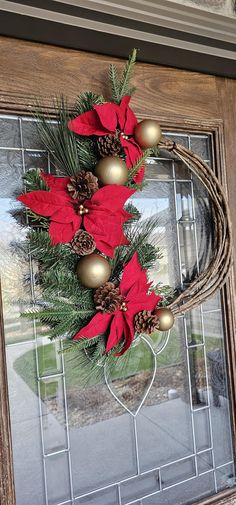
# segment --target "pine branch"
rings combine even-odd
[[[74,271],[77,262],[77,258],[75,254],[73,254],[69,246],[65,244],[52,245],[48,232],[44,230],[37,230],[31,229],[28,235],[30,251],[32,258],[40,262],[46,268],[55,268],[58,264],[62,265],[66,265],[69,270]]]
[[[64,264],[58,263],[56,267],[47,269],[42,273],[41,278],[41,282],[43,286],[44,297],[45,296],[49,297],[56,293],[61,297],[75,297],[80,295],[81,289],[78,279],[74,272],[69,270]]]
[[[94,314],[95,310],[92,306],[85,308],[70,301],[70,299],[52,298],[42,307],[36,304],[35,306],[27,310],[22,316],[33,321],[35,318],[38,322],[51,326],[47,333],[52,338],[56,338],[66,334],[68,338],[71,337],[76,333],[85,325]]]
[[[93,290],[86,288],[79,283],[77,276],[66,264],[59,262],[56,267],[47,269],[41,273],[41,283],[43,287],[43,295],[45,299],[50,299],[56,292],[59,297],[67,298],[70,299],[73,303],[85,309],[94,307],[93,294]]]
[[[25,186],[26,191],[29,192],[40,190],[48,191],[49,189],[47,185],[40,175],[41,170],[39,169],[30,169],[22,176],[23,182]]]
[[[152,148],[150,148],[149,156],[151,157],[155,157],[156,158],[160,156],[160,151],[158,147],[159,146],[155,146]]]
[[[153,267],[157,259],[161,259],[162,255],[157,245],[152,243],[152,234],[157,226],[157,221],[155,216],[140,223],[139,220],[133,224],[132,221],[127,223],[125,231],[127,237],[129,241],[129,247],[117,247],[115,251],[115,257],[112,261],[112,281],[119,281],[124,265],[130,261],[134,253],[137,252],[139,257],[139,261],[142,267],[146,269]]]
[[[174,300],[180,293],[177,289],[175,289],[168,285],[164,285],[164,284],[160,282],[154,286],[153,290],[154,292],[162,297],[161,301],[159,303],[160,306],[166,306],[173,302]]]
[[[75,107],[75,115],[79,115],[92,109],[94,105],[99,105],[105,102],[105,100],[103,96],[102,95],[98,95],[94,93],[89,91],[90,92],[84,92],[80,94],[76,102]]]
[[[41,216],[35,213],[29,209],[24,209],[26,212],[28,219],[28,223],[29,225],[34,227],[34,229],[38,229],[38,228],[47,230],[49,227],[49,220],[47,217]]]
[[[118,73],[116,65],[112,64],[111,64],[109,68],[109,79],[112,92],[112,98],[114,101],[114,102],[119,104],[120,102],[120,83],[118,75]]]
[[[100,339],[100,336],[99,336],[89,339],[82,338],[79,340],[75,340],[65,339],[63,342],[63,346],[59,353],[60,354],[77,353],[83,351],[84,349],[88,349],[93,346],[96,346]]]
[[[123,71],[121,79],[119,79],[117,68],[114,64],[110,65],[109,70],[109,77],[112,93],[112,97],[115,103],[119,104],[124,96],[128,95],[131,96],[135,91],[135,87],[131,86],[130,83],[136,61],[137,50],[133,49],[131,53]]]
[[[129,179],[126,185],[129,187],[133,187],[133,180],[134,178],[138,173],[141,168],[144,164],[147,159],[150,155],[150,149],[146,149],[141,157],[136,161],[135,165],[129,169]]]
[[[94,143],[92,139],[87,138],[80,136],[76,136],[76,140],[78,156],[80,165],[82,169],[89,170],[93,170],[99,160],[98,156],[96,154],[94,147]]]
[[[57,121],[56,125],[41,111],[37,112],[36,116],[39,121],[37,124],[39,135],[45,148],[51,155],[52,162],[57,170],[63,175],[72,176],[79,172],[80,169],[75,136],[68,128],[68,121],[73,118],[68,108],[67,102],[63,96],[60,97],[56,99],[54,103],[55,110],[57,113]]]
[[[136,61],[137,51],[136,49],[133,49],[129,57],[129,59],[124,69],[120,83],[120,91],[119,89],[120,101],[124,96],[128,95],[131,96],[134,92],[136,88],[130,86],[130,81],[133,74],[134,69]]]
[[[124,207],[126,211],[127,212],[131,214],[132,214],[132,216],[128,221],[124,223],[123,228],[130,227],[131,223],[133,223],[137,221],[141,218],[141,214],[137,208],[136,208],[134,204],[130,202]]]

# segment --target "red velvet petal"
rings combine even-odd
[[[135,298],[134,301],[127,304],[128,308],[128,315],[133,318],[137,313],[143,310],[146,310],[153,311],[158,304],[161,298],[159,295],[157,295],[153,292],[142,297],[142,301],[141,298],[135,301]]]
[[[102,125],[107,132],[115,132],[117,127],[117,114],[119,110],[119,107],[114,103],[106,103],[104,104],[98,105],[94,107],[95,110],[99,118]]]
[[[122,312],[118,310],[115,314],[112,321],[110,331],[107,342],[106,348],[106,352],[110,351],[112,348],[116,346],[119,341],[120,341],[124,334],[124,329],[125,323],[124,319],[123,314]]]
[[[132,110],[129,106],[129,104],[131,97],[129,96],[125,96],[122,100],[120,105],[120,109],[124,111],[124,122],[123,126],[121,126],[122,131],[126,134],[128,135],[132,135],[134,134],[134,130],[138,122],[136,117]]]
[[[98,312],[85,327],[82,328],[73,338],[74,340],[78,340],[82,338],[93,338],[100,334],[104,333],[108,328],[111,321],[113,317],[113,314],[108,313],[104,313]]]
[[[133,322],[129,320],[130,319],[126,317],[124,327],[124,336],[125,340],[124,345],[121,351],[115,355],[119,356],[123,355],[128,349],[131,345],[133,341],[135,333],[134,329]]]
[[[70,177],[56,177],[53,175],[47,174],[42,171],[40,173],[41,178],[45,181],[48,187],[53,191],[60,191],[67,190],[67,184],[69,183],[70,179]]]
[[[94,205],[101,205],[107,209],[114,211],[119,210],[135,191],[126,187],[118,185],[107,185],[97,191],[92,197],[90,201],[86,201],[84,205],[90,207]]]
[[[86,136],[95,135],[103,135],[107,134],[107,129],[104,128],[99,119],[99,117],[95,110],[94,110],[83,113],[74,119],[68,122],[68,126],[70,130],[78,134]]]
[[[135,252],[130,261],[125,265],[120,285],[120,290],[122,294],[122,295],[126,297],[129,291],[134,284],[136,281],[137,283],[139,276],[144,274],[146,278],[146,274],[145,271],[142,271],[140,264],[138,260],[138,256],[137,252]]]
[[[129,168],[133,166],[143,154],[143,152],[136,142],[131,138],[127,139],[129,140],[124,139],[121,135],[120,140],[122,145],[124,149],[126,156],[126,163],[128,167]]]
[[[82,219],[80,215],[77,215],[73,207],[65,206],[61,208],[58,211],[53,214],[52,219],[52,220],[57,222],[60,223],[69,223],[75,221],[80,224],[82,220]]]
[[[117,114],[117,118],[119,126],[122,132],[124,132],[126,120],[126,115],[128,104],[130,100],[130,97],[128,96],[124,97],[123,97],[119,106],[118,105]]]
[[[97,191],[90,200],[86,200],[84,204],[89,210],[88,214],[84,216],[83,223],[86,230],[93,235],[98,249],[105,254],[113,258],[115,248],[119,245],[126,245],[128,242],[123,232],[123,224],[130,218],[130,214],[123,209],[123,206],[126,201],[135,191],[128,188],[117,185],[110,185],[102,188]]]
[[[20,196],[20,197],[16,198],[23,203],[28,207],[34,212],[40,215],[48,217],[52,216],[56,212],[66,205],[68,204],[65,198],[57,193],[39,190],[39,191],[30,192]]]
[[[54,245],[61,243],[69,243],[72,239],[75,233],[73,228],[73,224],[69,223],[63,224],[52,221],[51,222],[49,228],[49,232],[53,246]]]
[[[89,212],[84,218],[83,223],[86,230],[93,235],[96,243],[96,247],[102,252],[110,257],[114,257],[114,249],[119,245],[124,245],[129,244],[123,232],[123,224],[127,219],[127,215],[129,219],[129,214],[122,210],[118,211],[118,209],[115,213],[107,211],[107,209],[98,208],[93,211]]]

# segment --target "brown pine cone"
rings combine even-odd
[[[155,331],[158,330],[159,324],[159,320],[157,316],[151,313],[153,312],[144,310],[135,315],[134,322],[135,331],[138,333],[144,333],[149,335]]]
[[[67,185],[68,192],[69,192],[72,198],[81,202],[92,197],[95,192],[99,189],[98,184],[98,179],[94,176],[92,172],[82,170],[78,175],[71,177],[70,181]]]
[[[119,132],[114,133],[116,134],[110,134],[103,136],[98,137],[97,142],[97,146],[99,154],[103,157],[110,156],[117,156],[120,154],[122,147],[119,136]]]
[[[96,290],[94,295],[94,299],[96,310],[111,313],[118,309],[121,305],[123,301],[123,297],[120,292],[119,288],[115,286],[115,284],[111,282],[107,282]]]
[[[72,250],[77,254],[83,256],[93,253],[96,247],[96,244],[94,239],[92,235],[84,230],[78,230],[75,234],[71,243]]]

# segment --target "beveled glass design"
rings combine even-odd
[[[61,341],[50,343],[43,328],[20,317],[20,313],[25,310],[38,294],[37,277],[37,265],[33,264],[29,254],[27,262],[22,251],[25,234],[12,216],[16,207],[14,196],[22,191],[21,176],[24,171],[33,168],[50,168],[50,158],[38,141],[36,120],[13,116],[0,116],[0,224],[1,230],[0,261],[8,366],[8,374],[17,505],[158,505],[188,505],[235,484],[224,343],[225,335],[223,327],[220,293],[185,316],[178,317],[172,330],[166,333],[156,332],[150,337],[142,335],[113,370],[105,369],[85,387],[81,380],[81,370],[74,359],[59,354]],[[168,284],[179,290],[184,289],[209,261],[212,243],[212,225],[209,201],[205,191],[183,163],[170,153],[160,152],[160,158],[148,159],[146,170],[146,187],[133,196],[133,202],[142,213],[143,221],[153,215],[156,219],[156,227],[150,240],[162,250],[162,257],[149,273],[151,281]],[[206,135],[167,133],[165,135],[192,149],[211,164],[212,139]]]

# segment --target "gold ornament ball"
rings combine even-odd
[[[100,185],[105,186],[103,185],[113,184],[124,185],[128,180],[128,169],[125,162],[121,158],[114,156],[106,156],[99,161],[95,168],[94,174],[98,179]]]
[[[157,145],[160,141],[162,134],[160,126],[156,120],[148,119],[146,119],[142,121],[135,127],[134,137],[135,141],[139,144],[139,146],[143,149],[151,148]]]
[[[158,330],[161,331],[167,331],[171,329],[174,323],[174,317],[172,311],[169,309],[164,307],[162,308],[157,308],[154,313],[158,318],[159,320],[159,325]]]
[[[92,288],[97,288],[109,280],[111,273],[111,267],[109,263],[103,256],[96,254],[92,254],[82,257],[78,263],[77,270],[77,275],[80,281],[85,287]]]

